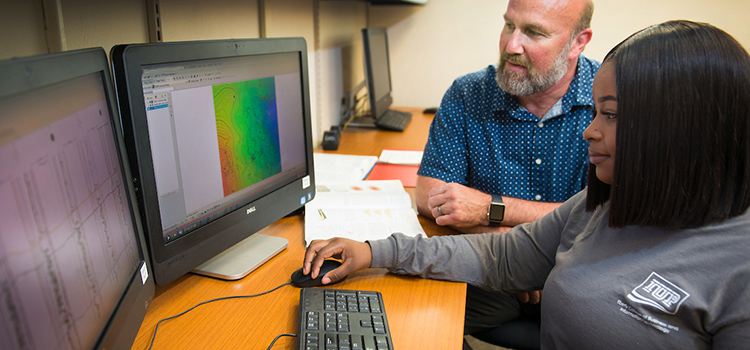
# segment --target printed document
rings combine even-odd
[[[396,231],[410,236],[425,235],[424,230],[419,223],[416,212],[412,207],[411,198],[399,180],[387,180],[383,181],[363,181],[334,184],[330,183],[317,185],[315,198],[305,206],[305,245],[315,239],[327,239],[335,237],[343,237],[363,242],[367,240],[384,239]]]
[[[341,182],[362,181],[366,177],[378,160],[377,156],[366,156],[342,154],[313,153],[314,160],[315,180],[316,184],[341,183]]]

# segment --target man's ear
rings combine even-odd
[[[569,53],[569,59],[576,59],[583,51],[586,45],[590,42],[592,38],[593,32],[591,28],[587,28],[579,33],[575,37]]]

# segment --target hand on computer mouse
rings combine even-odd
[[[322,278],[326,273],[335,269],[341,266],[341,262],[334,260],[324,260],[319,270],[318,277],[314,278],[309,274],[304,274],[302,267],[292,273],[291,280],[294,285],[301,288],[323,286]],[[338,283],[344,280],[346,276],[326,284],[330,285]]]
[[[340,238],[334,238],[327,240],[315,240],[310,243],[306,251],[302,269],[304,274],[309,274],[313,278],[317,278],[324,260],[331,257],[341,259],[342,262],[341,266],[326,273],[321,280],[324,285],[339,280],[353,272],[371,267],[372,256],[369,244],[348,239]]]

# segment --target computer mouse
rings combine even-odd
[[[322,279],[325,274],[334,269],[342,265],[342,263],[336,260],[324,260],[323,264],[321,265],[319,273],[317,278],[313,279],[310,275],[303,275],[303,269],[301,268],[293,272],[291,276],[292,283],[296,286],[301,288],[323,286]],[[337,281],[333,281],[325,286],[336,284],[342,281],[347,277],[345,277]]]

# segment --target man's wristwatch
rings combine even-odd
[[[500,224],[504,220],[505,212],[505,205],[502,201],[502,197],[499,195],[493,195],[492,200],[489,205],[487,214],[487,218],[491,224]]]

